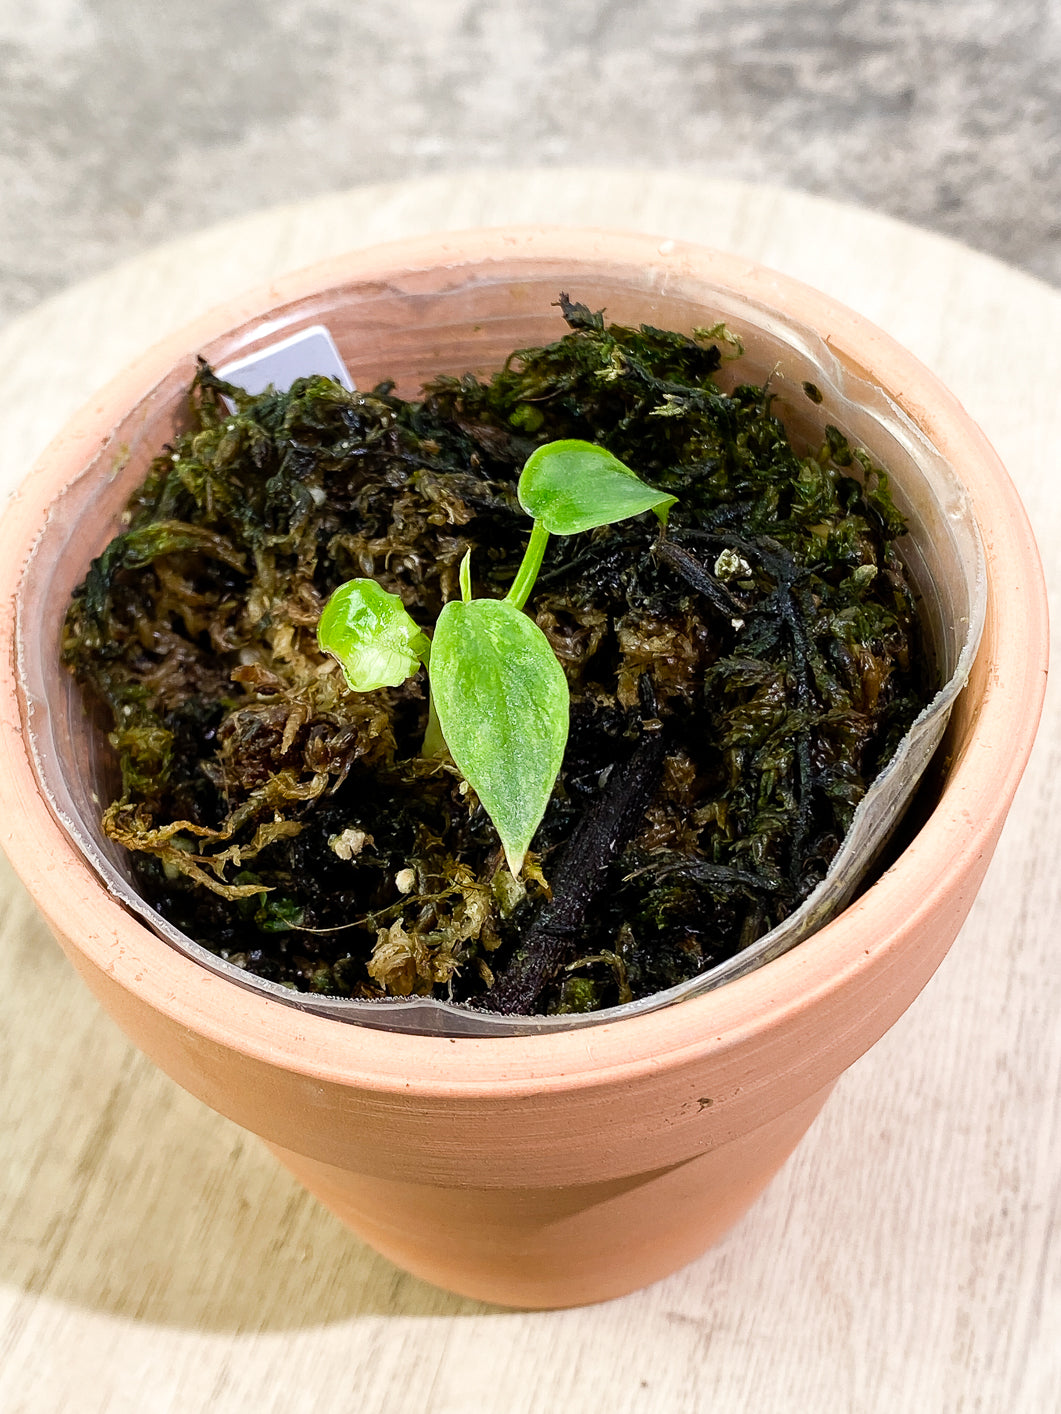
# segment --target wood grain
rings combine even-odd
[[[0,1409],[6,1414],[216,1413],[503,1414],[685,1414],[752,1410],[1041,1414],[1061,1407],[1061,1025],[1056,937],[1061,928],[1061,701],[1051,688],[1041,737],[983,890],[949,959],[905,1018],[845,1077],[802,1147],[749,1215],[713,1252],[658,1286],[611,1304],[545,1315],[500,1312],[449,1296],[397,1271],[345,1232],[277,1167],[258,1142],[194,1102],[137,1056],[84,992],[0,859]],[[143,346],[239,288],[349,246],[418,232],[515,220],[614,225],[722,245],[806,279],[878,321],[941,375],[982,424],[1008,464],[1034,520],[1056,604],[1061,554],[1061,295],[983,256],[869,213],[794,194],[670,175],[541,172],[453,178],[358,190],[264,213],[166,246],[54,299],[0,333],[0,486],[11,487],[70,411]]]

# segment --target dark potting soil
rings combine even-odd
[[[767,385],[719,391],[713,376],[734,351],[723,329],[680,333],[618,327],[561,295],[568,332],[548,347],[516,353],[488,383],[469,376],[436,379],[416,402],[395,397],[391,384],[352,393],[321,377],[251,398],[201,367],[190,391],[195,426],[162,451],[128,506],[128,526],[92,565],[68,612],[64,660],[109,713],[123,787],[102,818],[107,833],[132,851],[141,893],[179,929],[248,971],[305,991],[357,997],[428,994],[511,1013],[588,1011],[645,996],[702,972],[752,943],[798,906],[822,879],[865,791],[937,686],[926,679],[914,605],[894,543],[904,531],[883,473],[830,426],[813,456],[793,451]],[[428,705],[423,673],[400,687],[355,695],[316,644],[316,623],[327,597],[346,578],[375,576],[427,629],[458,590],[458,565],[472,548],[479,594],[503,597],[522,558],[531,524],[515,497],[519,471],[536,445],[570,437],[601,443],[653,486],[679,497],[664,532],[652,514],[551,543],[528,608],[556,651],[571,686],[571,727],[563,768],[519,883],[507,871],[493,825],[453,765],[419,757]]]

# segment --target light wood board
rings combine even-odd
[[[822,1116],[774,1184],[720,1246],[674,1277],[624,1300],[569,1312],[530,1314],[489,1309],[430,1288],[374,1255],[298,1189],[255,1140],[193,1101],[137,1055],[84,991],[0,858],[0,1409],[5,1414],[302,1414],[684,1414],[739,1411],[849,1414],[1044,1414],[1061,1408],[1061,966],[1061,699],[1052,687],[1039,743],[980,898],[946,963],[899,1025],[843,1078]],[[430,230],[517,221],[609,225],[723,246],[802,278],[860,310],[908,345],[955,390],[1008,462],[1037,530],[1056,608],[1061,543],[1061,295],[988,258],[879,216],[800,195],[661,173],[541,172],[472,174],[357,190],[261,213],[158,249],[53,299],[0,332],[0,488],[11,487],[70,411],[144,346],[240,288],[348,247]]]

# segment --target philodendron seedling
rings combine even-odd
[[[514,582],[504,599],[472,599],[470,550],[460,566],[461,599],[445,603],[431,636],[409,616],[400,598],[371,579],[357,578],[340,585],[326,604],[317,629],[320,647],[339,661],[349,687],[358,693],[400,684],[424,666],[430,678],[430,710],[423,754],[434,756],[447,749],[497,828],[510,870],[517,876],[559,774],[568,734],[569,694],[565,675],[544,633],[523,610],[538,575],[550,534],[574,535],[652,510],[663,523],[676,498],[650,487],[603,447],[578,439],[542,444],[527,460],[517,485],[520,504],[534,520],[530,540]]]

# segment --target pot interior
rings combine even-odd
[[[958,475],[889,391],[875,385],[858,364],[835,353],[819,333],[710,279],[649,261],[623,267],[583,257],[568,260],[514,255],[401,271],[384,281],[351,279],[280,306],[188,352],[116,422],[109,436],[53,503],[23,577],[18,606],[18,651],[26,719],[40,783],[59,822],[118,898],[164,938],[216,972],[298,1007],[367,1025],[455,1034],[504,1034],[594,1024],[701,993],[776,957],[846,904],[887,839],[944,730],[949,710],[970,672],[985,612],[986,576],[976,523]],[[303,995],[248,975],[177,932],[136,895],[126,857],[98,828],[100,809],[114,795],[115,769],[104,733],[86,712],[79,689],[60,663],[60,632],[71,593],[121,525],[125,503],[159,450],[183,427],[197,353],[216,366],[315,323],[328,326],[358,387],[392,378],[403,396],[415,396],[426,379],[441,373],[493,373],[514,349],[550,342],[565,331],[555,304],[561,290],[615,321],[690,331],[723,322],[744,344],[739,381],[768,381],[797,449],[816,449],[829,422],[889,472],[894,499],[911,530],[900,546],[920,602],[927,644],[945,687],[915,725],[896,757],[859,808],[854,827],[824,883],[794,917],[739,956],[665,994],[585,1016],[511,1018],[485,1015],[426,999],[369,1002]],[[803,389],[808,382],[822,395],[817,403]]]

